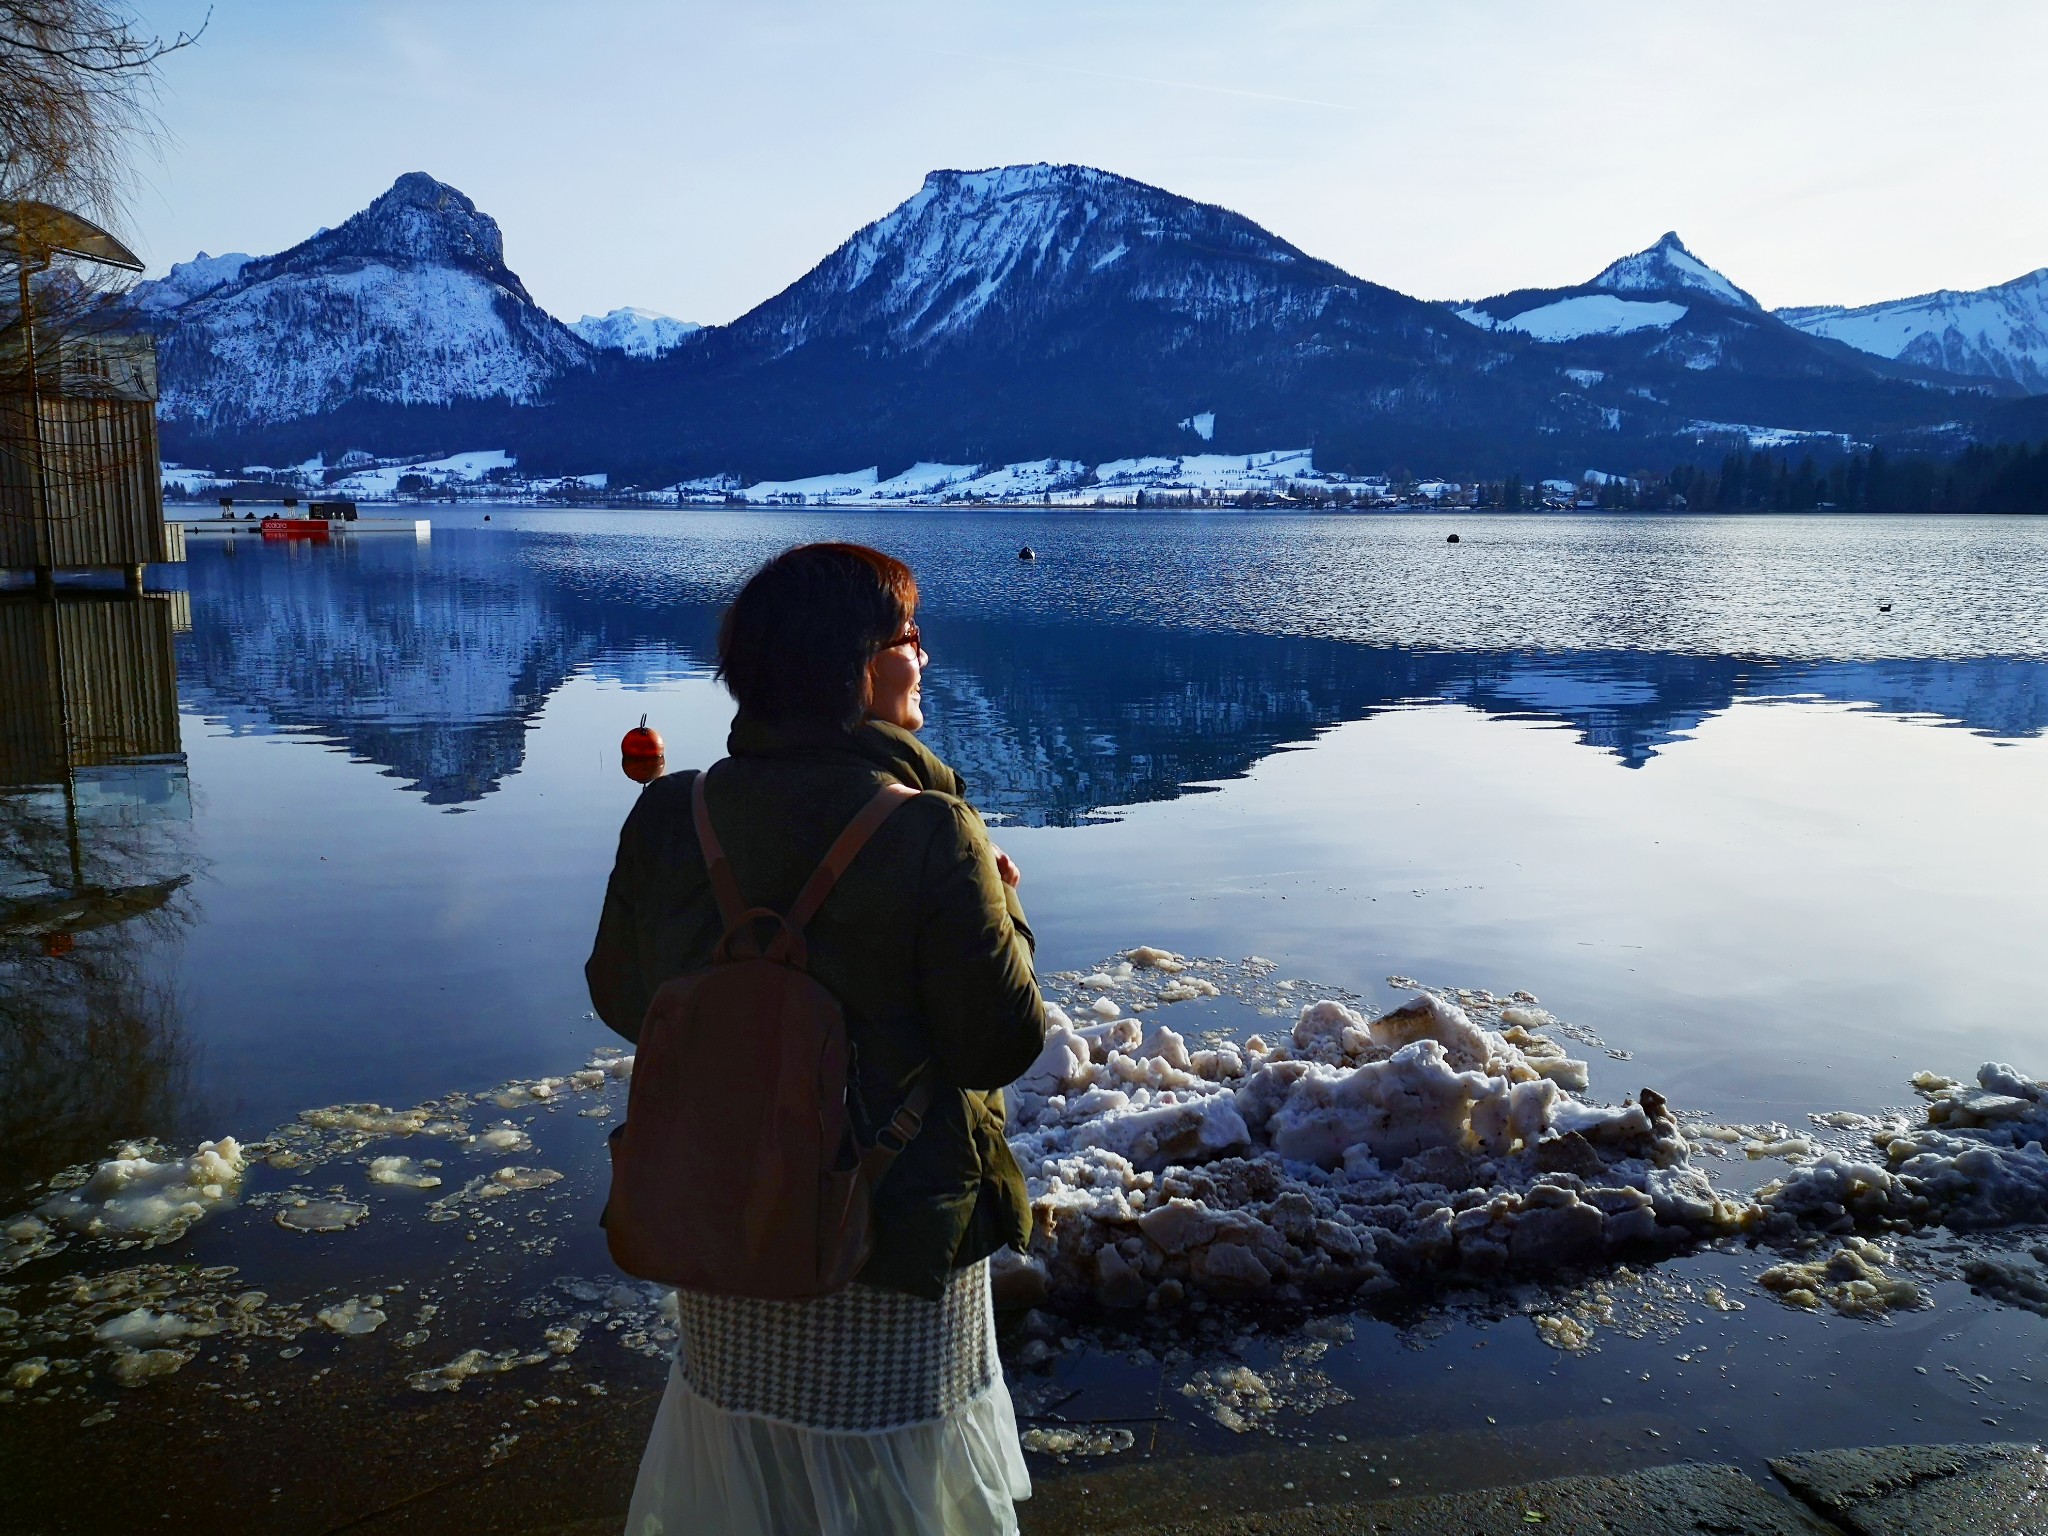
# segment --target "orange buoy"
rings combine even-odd
[[[626,733],[621,744],[622,757],[661,759],[665,753],[664,744],[659,734],[647,726],[647,716],[643,714],[639,725]]]
[[[620,765],[624,775],[634,782],[645,785],[664,775],[665,770],[665,758],[659,754],[651,756],[637,756],[622,754]]]

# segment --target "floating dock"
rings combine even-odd
[[[179,530],[185,539],[261,538],[272,541],[283,539],[323,542],[369,535],[403,535],[427,541],[432,527],[428,519],[380,518],[357,518],[345,521],[306,517],[290,518],[272,516],[259,519],[224,518],[168,519],[167,526]]]

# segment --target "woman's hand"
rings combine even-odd
[[[998,874],[1002,881],[1008,886],[1017,887],[1021,885],[1021,873],[1016,865],[1005,852],[998,847],[993,847]]]

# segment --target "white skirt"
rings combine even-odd
[[[639,1471],[627,1525],[628,1536],[1010,1536],[1018,1530],[1012,1503],[1031,1494],[1014,1414],[997,1355],[986,1261],[956,1273],[939,1303],[857,1285],[812,1302],[767,1302],[679,1292],[679,1349]]]

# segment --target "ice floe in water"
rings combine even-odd
[[[1258,1369],[1243,1364],[1196,1370],[1179,1391],[1224,1427],[1240,1433],[1269,1428],[1283,1411],[1311,1412],[1351,1400],[1351,1396],[1313,1366],[1283,1363]]]
[[[372,1182],[390,1185],[426,1189],[440,1186],[443,1181],[438,1175],[427,1172],[409,1156],[385,1156],[370,1159],[368,1163],[368,1176]]]
[[[2048,1318],[2048,1247],[2035,1246],[2028,1255],[1980,1255],[1967,1260],[1962,1267],[1963,1276],[1975,1289],[1997,1301],[2029,1310]]]
[[[1621,1249],[1675,1245],[1743,1228],[1754,1209],[1713,1189],[1659,1096],[1608,1107],[1574,1098],[1588,1071],[1542,1031],[1549,1018],[1533,1007],[1466,993],[1485,1022],[1442,995],[1424,993],[1377,1019],[1334,999],[1307,1003],[1284,1038],[1197,1046],[1168,1026],[1115,1015],[1079,1023],[1052,1003],[1043,1053],[1011,1092],[1011,1140],[1030,1185],[1036,1221],[1030,1257],[999,1263],[998,1285],[1011,1300],[1086,1298],[1111,1307],[1170,1306],[1194,1291],[1226,1298],[1369,1294],[1406,1284],[1479,1280],[1596,1262]],[[1109,978],[1136,1014],[1160,1006],[1165,984],[1183,984],[1210,964],[1148,949],[1074,982],[1083,993]]]
[[[1907,1231],[1937,1225],[1961,1232],[2048,1221],[2048,1085],[2028,1078],[2006,1064],[1982,1065],[1974,1088],[1931,1073],[1918,1073],[1912,1081],[1928,1101],[1920,1123],[1894,1116],[1868,1122],[1868,1156],[1825,1151],[1805,1167],[1757,1191],[1772,1232],[1884,1230]]]
[[[432,1392],[456,1392],[467,1381],[477,1376],[498,1374],[523,1366],[537,1365],[552,1359],[551,1351],[523,1352],[516,1349],[501,1350],[494,1353],[473,1347],[440,1366],[411,1373],[407,1377],[408,1383],[414,1390]]]
[[[289,1230],[308,1233],[336,1232],[355,1226],[368,1215],[368,1207],[362,1203],[341,1199],[309,1199],[303,1196],[294,1196],[279,1204],[274,1218],[277,1224]]]
[[[1758,1283],[1792,1306],[1817,1309],[1825,1305],[1848,1316],[1879,1317],[1895,1310],[1911,1310],[1933,1305],[1932,1299],[1914,1280],[1888,1273],[1884,1266],[1894,1261],[1891,1255],[1874,1243],[1851,1235],[1828,1255],[1806,1263],[1785,1262],[1763,1271]]]
[[[352,1297],[342,1302],[319,1310],[316,1314],[317,1320],[335,1333],[352,1336],[364,1335],[375,1331],[388,1320],[388,1314],[380,1307],[383,1299],[379,1294],[363,1298]]]
[[[1076,1425],[1033,1427],[1022,1434],[1021,1443],[1026,1450],[1052,1456],[1063,1463],[1072,1457],[1093,1457],[1120,1453],[1131,1449],[1135,1443],[1135,1434],[1130,1430],[1112,1426]]]
[[[232,1138],[203,1142],[189,1157],[154,1160],[141,1143],[124,1147],[75,1186],[50,1197],[35,1209],[35,1218],[88,1235],[130,1239],[144,1246],[176,1240],[195,1223],[238,1197],[247,1161],[239,1144]],[[18,1226],[26,1232],[26,1223],[9,1224],[10,1241]]]

